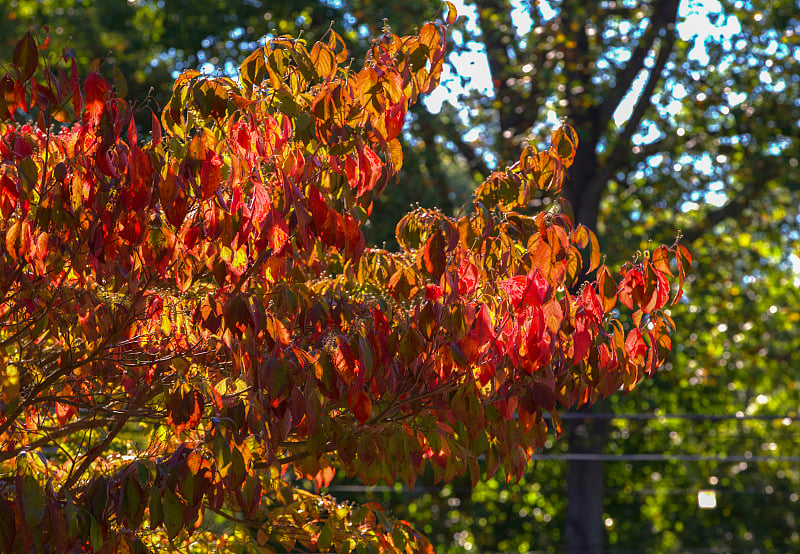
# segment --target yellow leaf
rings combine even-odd
[[[11,364],[4,367],[0,376],[0,385],[2,388],[3,395],[6,403],[10,403],[18,398],[20,389],[19,372],[15,364]]]

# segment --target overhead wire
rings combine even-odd
[[[602,412],[566,412],[558,415],[563,420],[665,420],[670,419],[700,421],[727,421],[731,420],[740,421],[756,420],[766,421],[785,420],[793,422],[800,421],[800,414],[746,414],[741,412],[733,414],[715,414],[669,413],[665,414],[649,413],[624,413]],[[551,415],[547,413],[542,415],[547,419],[551,419]]]

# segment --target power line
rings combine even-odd
[[[689,413],[679,414],[626,413],[574,412],[559,413],[561,420],[664,420],[673,419],[697,421],[720,421],[735,420],[739,421],[756,420],[768,421],[785,420],[793,422],[800,421],[800,415],[755,414],[750,415],[739,412],[735,414],[695,414]],[[547,419],[552,418],[548,412],[542,415]]]
[[[769,485],[764,487],[748,487],[740,489],[703,484],[695,488],[678,488],[660,487],[641,489],[606,488],[605,492],[610,495],[619,494],[644,496],[664,494],[671,495],[696,495],[700,489],[711,489],[721,495],[738,495],[769,496],[790,494],[795,491],[790,488]],[[327,490],[331,492],[352,493],[393,493],[398,494],[441,493],[444,486],[434,486],[416,485],[412,492],[405,484],[398,488],[386,485],[330,485]],[[455,496],[470,494],[475,491],[470,487],[454,487],[448,485],[449,489],[448,494]],[[773,492],[767,492],[767,487]]]
[[[800,462],[800,456],[717,455],[658,454],[654,453],[624,454],[615,455],[611,454],[577,453],[565,453],[561,454],[533,454],[530,459],[535,460],[591,461],[611,462],[616,461],[633,461],[637,462],[652,461],[656,462],[661,461],[671,462],[675,461],[692,462],[749,463],[778,462]]]

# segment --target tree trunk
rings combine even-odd
[[[567,484],[566,554],[598,554],[603,552],[605,543],[604,520],[604,465],[602,461],[588,460],[571,460],[568,465]],[[601,453],[608,434],[608,420],[587,419],[567,421],[569,450],[570,454],[594,454]]]
[[[567,554],[599,554],[603,552],[605,544],[604,517],[604,462],[596,460],[569,460],[567,472],[567,510],[565,536]],[[596,233],[600,201],[605,184],[597,181],[598,161],[596,150],[596,139],[590,122],[576,122],[580,140],[576,159],[569,171],[564,192],[573,209],[576,223],[584,224]],[[608,420],[587,419],[568,421],[566,428],[569,454],[601,454],[603,447],[608,441]]]

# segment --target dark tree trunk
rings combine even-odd
[[[604,465],[601,460],[573,460],[568,461],[567,478],[567,508],[565,532],[567,554],[599,554],[603,552],[605,543],[604,518]],[[575,161],[569,171],[564,193],[573,209],[576,222],[584,225],[596,232],[600,200],[605,183],[600,183],[596,178],[598,163],[596,151],[596,140],[586,130],[591,128],[590,124],[577,127],[579,133],[583,131]],[[570,454],[600,454],[608,439],[608,424],[607,420],[587,419],[567,421],[566,433]]]
[[[566,554],[598,554],[603,552],[605,543],[604,514],[604,465],[602,461],[590,460],[569,460],[567,481]],[[569,450],[571,454],[599,454],[607,441],[608,427],[608,420],[587,419],[569,421],[567,427]]]
[[[640,5],[649,7],[649,24],[645,32],[631,45],[629,62],[616,70],[611,90],[596,87],[593,81],[598,51],[586,30],[587,18],[593,4],[584,0],[561,0],[556,29],[569,34],[571,41],[557,41],[548,52],[530,57],[536,50],[521,48],[515,37],[509,0],[484,0],[478,4],[478,21],[491,72],[495,98],[498,102],[496,136],[490,141],[501,167],[517,158],[522,143],[521,139],[536,122],[543,101],[553,92],[552,83],[540,84],[534,73],[528,88],[514,86],[521,60],[529,61],[534,70],[552,70],[558,63],[570,91],[564,93],[565,108],[562,113],[578,134],[579,145],[574,162],[568,171],[563,193],[572,206],[574,221],[596,232],[601,201],[615,172],[627,169],[626,161],[631,151],[631,140],[639,128],[675,44],[674,26],[680,0],[655,0]],[[604,466],[602,461],[583,459],[569,461],[567,487],[566,552],[570,554],[601,554],[605,547],[604,513]],[[588,419],[566,426],[570,454],[601,454],[609,439],[609,422]],[[621,128],[609,133],[613,115],[648,59],[653,59],[648,79],[628,121]],[[595,22],[602,22],[604,17],[601,9]],[[598,155],[598,147],[603,141],[606,147]]]

